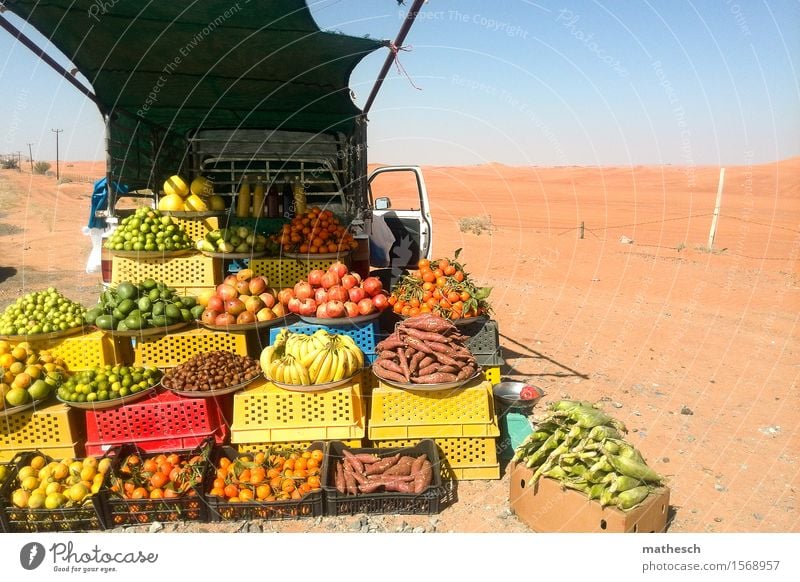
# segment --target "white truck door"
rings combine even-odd
[[[429,203],[424,179],[420,166],[387,166],[375,169],[369,176],[369,199],[372,217],[370,232],[370,265],[377,268],[408,269],[416,269],[418,261],[422,258],[430,258],[432,245],[432,222]]]

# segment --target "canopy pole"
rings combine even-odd
[[[99,101],[95,94],[87,88],[81,83],[71,74],[59,64],[42,49],[35,44],[31,39],[26,36],[10,22],[0,13],[0,26],[8,32],[62,76],[96,104],[102,113],[106,110]]]
[[[396,50],[391,50],[385,61],[371,92],[364,107],[363,112],[366,115],[370,109],[375,98],[382,85],[387,74],[397,55]],[[392,46],[397,48],[401,47],[413,23],[425,0],[415,0],[404,21]]]

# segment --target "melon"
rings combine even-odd
[[[199,176],[193,180],[190,186],[190,190],[192,194],[203,197],[211,196],[213,193],[213,183],[209,179],[202,176]]]
[[[194,194],[190,194],[184,201],[184,206],[187,211],[198,212],[203,212],[208,210],[208,206],[206,204],[198,195]]]
[[[184,211],[184,201],[182,197],[177,194],[173,193],[161,198],[158,203],[158,211]]]
[[[182,198],[188,195],[190,191],[189,186],[181,176],[177,175],[173,175],[165,181],[163,188],[166,195],[175,194]]]
[[[212,195],[209,200],[209,205],[211,210],[218,211],[224,211],[226,207],[225,205],[225,201],[223,197],[219,195]]]

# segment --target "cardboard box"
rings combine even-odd
[[[597,501],[591,500],[583,493],[572,489],[563,489],[558,481],[548,478],[539,479],[534,487],[529,487],[528,482],[534,472],[523,464],[515,464],[510,469],[510,506],[519,519],[536,532],[604,533],[660,533],[665,531],[669,509],[669,488],[663,487],[653,492],[640,506],[628,511],[610,507],[603,508]]]

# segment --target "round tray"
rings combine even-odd
[[[165,251],[126,251],[110,250],[112,256],[123,258],[134,258],[138,259],[157,258],[168,258],[186,256],[194,254],[197,251],[194,249],[179,249],[181,250]]]
[[[203,323],[201,320],[197,320],[197,323],[208,329],[215,331],[235,332],[242,331],[247,331],[257,329],[268,328],[280,325],[287,325],[289,322],[290,316],[284,316],[265,321],[261,321],[245,324],[219,325]]]
[[[295,259],[305,259],[309,260],[314,259],[333,259],[338,258],[343,259],[350,255],[350,251],[339,253],[294,253],[286,252],[282,253],[283,257]]]
[[[4,417],[8,416],[29,410],[49,400],[50,396],[48,397],[22,405],[1,410],[0,411],[0,417]]]
[[[493,386],[493,394],[496,399],[505,406],[518,407],[533,407],[544,395],[544,391],[536,386],[529,385],[523,382],[513,381],[504,381]],[[532,387],[536,392],[537,396],[532,399],[524,400],[518,396],[524,387]]]
[[[247,381],[218,390],[199,391],[181,391],[170,388],[161,384],[167,390],[181,396],[196,398],[208,398],[225,395],[235,392],[243,388],[262,377],[264,373],[260,373]]]
[[[122,397],[110,400],[87,402],[75,402],[64,400],[56,395],[57,400],[62,403],[74,408],[86,410],[102,410],[114,408],[135,402],[153,393],[160,385],[157,383],[141,391]]]
[[[466,385],[475,379],[481,374],[478,370],[474,375],[464,380],[438,384],[426,384],[402,383],[384,379],[376,374],[376,377],[380,380],[397,388],[412,391],[421,391],[428,392],[444,390],[457,388]]]
[[[375,320],[381,316],[382,312],[378,312],[363,316],[358,316],[351,318],[318,318],[309,316],[299,315],[300,320],[307,323],[321,325],[331,326],[356,324],[363,323]]]
[[[303,385],[289,384],[277,382],[268,378],[267,379],[275,385],[286,390],[296,392],[318,392],[338,387],[346,384],[352,381],[360,372],[360,370],[349,377],[333,382],[323,384],[307,385]]]
[[[162,215],[179,218],[185,218],[189,219],[196,218],[204,218],[220,216],[226,214],[226,211],[221,210],[219,211],[207,210],[209,211],[160,211]]]
[[[120,331],[114,330],[101,330],[95,327],[97,329],[113,336],[124,337],[147,337],[164,335],[168,335],[169,333],[183,329],[191,324],[193,322],[182,322],[164,327],[154,327],[137,330]]]
[[[258,252],[242,253],[230,253],[216,252],[200,251],[203,255],[214,258],[229,259],[242,259],[259,258],[263,257],[267,255],[267,250]]]
[[[80,333],[84,331],[84,325],[63,330],[38,334],[10,335],[0,335],[0,340],[21,341],[36,341],[68,337]]]

